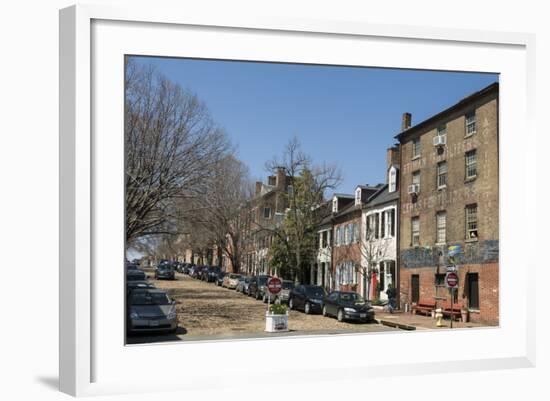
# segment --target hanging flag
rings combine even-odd
[[[460,253],[461,251],[462,250],[460,245],[452,245],[448,247],[448,256],[451,257],[452,257]]]

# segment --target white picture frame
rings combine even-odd
[[[261,371],[242,365],[219,362],[217,369],[240,369],[259,385],[268,383],[270,373],[289,373],[288,381],[319,381],[339,377],[356,378],[535,366],[535,310],[528,307],[535,299],[535,284],[528,279],[527,268],[535,266],[534,244],[515,230],[527,221],[534,226],[538,210],[521,189],[534,186],[535,159],[529,156],[528,143],[534,143],[536,138],[532,126],[534,107],[534,36],[529,34],[366,24],[355,21],[302,20],[287,18],[242,18],[189,14],[179,10],[78,5],[60,11],[60,390],[74,396],[165,390],[197,390],[208,384],[209,388],[239,385],[225,375],[210,375],[207,382],[201,373],[214,355],[224,349],[261,355],[272,346],[286,346],[292,352],[300,352],[308,362],[297,368],[274,362]],[[123,263],[123,183],[122,120],[123,101],[122,70],[124,54],[131,54],[375,66],[384,67],[500,72],[500,189],[501,196],[500,327],[485,329],[405,333],[367,334],[221,341],[135,346],[124,346],[123,273],[122,269],[106,269],[107,264]],[[136,368],[136,361],[164,362],[163,375],[148,374],[146,381]],[[395,355],[363,349],[370,341],[392,344]],[[315,353],[320,348],[340,351],[328,368],[325,357]],[[189,361],[174,372],[170,360]],[[453,356],[439,352],[446,344],[452,344]],[[192,38],[199,47],[182,43],[181,38]],[[513,132],[523,132],[521,144],[514,140]],[[512,151],[515,163],[503,164],[502,160],[511,160]],[[534,251],[520,255],[519,248]]]

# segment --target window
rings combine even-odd
[[[379,213],[375,213],[374,216],[375,221],[374,227],[375,233],[374,231],[374,236],[377,240],[379,237]]]
[[[334,242],[335,246],[338,246],[339,244],[339,227],[337,227],[336,229],[335,227]]]
[[[477,239],[478,237],[477,211],[477,204],[475,204],[466,206],[466,239]]]
[[[448,171],[447,167],[447,163],[448,162],[444,161],[437,164],[437,189],[441,189],[446,187],[447,181],[447,171]]]
[[[447,129],[446,125],[444,125],[437,128],[437,135],[440,136],[446,137],[447,133]]]
[[[391,209],[390,214],[390,228],[391,236],[394,237],[395,237],[395,229],[396,223],[395,221],[396,211],[395,209]]]
[[[420,170],[419,170],[412,173],[412,184],[417,186],[416,191],[419,192],[420,190]]]
[[[365,231],[366,240],[369,240],[371,235],[371,228],[372,226],[371,221],[372,217],[371,215],[367,215],[366,218],[366,233]]]
[[[383,238],[385,238],[386,234],[386,228],[385,223],[386,221],[385,216],[385,212],[382,212],[381,215],[381,233],[380,237]]]
[[[389,185],[389,192],[391,193],[396,191],[397,189],[397,171],[395,167],[391,167],[389,173],[389,181],[388,179]]]
[[[412,246],[419,246],[420,242],[420,221],[418,215],[417,217],[413,217],[411,220],[411,242]]]
[[[321,247],[323,248],[327,248],[328,244],[328,231],[323,231],[321,234]]]
[[[420,138],[417,138],[412,141],[412,157],[413,159],[421,156],[421,147]]]
[[[438,212],[436,215],[436,243],[439,244],[445,244],[446,242],[446,212]]]
[[[271,217],[271,208],[268,207],[264,207],[264,219],[270,219]]]
[[[476,150],[468,151],[465,155],[465,178],[467,179],[471,179],[476,177],[477,173],[477,163]]]
[[[478,273],[468,273],[466,279],[467,284],[468,300],[468,305],[470,309],[479,309],[479,280]]]
[[[467,113],[465,117],[465,136],[469,136],[474,134],[476,131],[476,117],[475,110],[471,112]]]
[[[359,188],[357,188],[355,195],[355,203],[356,205],[360,205],[361,203],[361,189]]]
[[[359,242],[360,238],[359,228],[359,224],[355,223],[353,226],[354,232],[354,241],[355,243]]]

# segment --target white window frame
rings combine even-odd
[[[465,230],[466,230],[465,234],[466,240],[477,240],[479,236],[479,229],[478,208],[478,204],[470,204],[465,207]],[[470,225],[475,223],[475,228],[470,228]],[[475,230],[475,236],[472,236],[472,234]],[[474,209],[474,213],[470,212]]]
[[[388,191],[391,193],[395,192],[397,188],[396,183],[397,185],[397,173],[396,168],[392,166],[390,169],[389,173],[388,182],[389,182]]]
[[[445,244],[446,244],[447,238],[446,215],[446,211],[440,211],[436,213],[436,244],[440,245]],[[441,235],[441,230],[443,233],[443,235]]]
[[[415,247],[420,245],[420,220],[419,216],[415,216],[411,218],[411,244],[414,248]],[[415,229],[415,222],[417,226],[417,227],[416,231]],[[417,240],[415,243],[415,238],[417,238]]]
[[[472,149],[472,150],[465,152],[465,179],[467,180],[471,180],[476,178],[477,176],[477,151],[476,149]],[[469,170],[473,167],[475,170],[475,174],[470,174]],[[471,160],[469,155],[473,155],[473,160],[472,158]]]
[[[412,159],[415,159],[420,157],[422,152],[421,145],[420,137],[419,137],[412,140]]]
[[[442,161],[437,164],[437,169],[436,179],[437,189],[443,189],[447,187],[448,171],[448,165],[447,161]],[[445,165],[445,170],[443,174],[441,171],[441,167]],[[441,177],[443,176],[445,177],[444,184],[441,183]]]
[[[468,137],[474,135],[477,131],[477,120],[476,111],[474,110],[465,114],[465,137]],[[470,132],[470,127],[472,127],[473,125],[473,128]]]

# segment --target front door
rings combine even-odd
[[[419,299],[419,275],[414,273],[411,277],[411,301],[414,303],[418,303]]]

